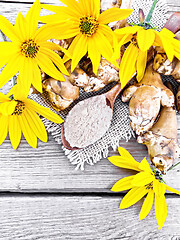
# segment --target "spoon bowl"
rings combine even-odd
[[[117,83],[113,88],[106,93],[103,94],[101,94],[105,96],[106,100],[107,107],[108,105],[113,111],[115,101],[117,97],[120,93],[122,91],[121,84],[119,83]],[[65,133],[64,125],[63,123],[61,135],[62,142],[64,147],[70,150],[77,150],[82,148],[75,147],[71,147],[70,143],[66,140],[65,136],[64,132]],[[89,100],[91,99],[90,97]]]

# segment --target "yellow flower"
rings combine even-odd
[[[165,28],[164,28],[157,34],[156,35],[154,45],[156,46],[160,46],[164,48],[164,52],[165,51],[170,62],[173,60],[174,56],[180,60],[180,41],[176,39],[175,40],[176,35],[167,29]]]
[[[28,95],[31,84],[40,92],[42,92],[41,75],[40,69],[52,77],[58,80],[65,81],[63,76],[60,71],[65,74],[68,75],[67,71],[60,56],[52,50],[63,50],[57,45],[47,41],[47,40],[51,38],[50,33],[47,33],[45,25],[37,30],[38,21],[41,8],[39,0],[36,0],[28,12],[25,17],[19,12],[14,26],[4,17],[0,15],[0,28],[4,34],[13,42],[0,42],[0,68],[6,64],[0,76],[0,88],[19,71],[21,82],[17,82],[27,95]]]
[[[153,204],[153,200],[155,199],[155,210],[157,222],[159,226],[159,229],[162,229],[167,216],[167,208],[165,196],[165,191],[168,190],[175,193],[180,195],[180,192],[170,187],[163,183],[162,175],[157,171],[152,171],[145,157],[140,164],[131,156],[129,152],[121,147],[118,148],[118,149],[121,156],[113,156],[108,158],[111,163],[119,167],[131,169],[138,171],[137,175],[126,177],[121,179],[115,183],[111,190],[117,192],[131,189],[125,196],[122,200],[120,205],[120,209],[128,208],[137,202],[146,195],[147,195],[142,206],[139,218],[141,220],[145,218],[149,213],[151,209]]]
[[[92,62],[93,66],[93,71],[97,73],[101,55],[105,58],[110,61],[113,53],[112,46],[113,45],[112,40],[114,37],[113,31],[106,25],[109,23],[117,20],[121,20],[127,18],[131,14],[133,10],[129,9],[121,9],[115,8],[109,9],[100,14],[100,0],[90,0],[92,1],[82,0],[77,1],[75,0],[61,0],[67,7],[60,6],[42,5],[45,9],[55,12],[56,14],[41,17],[40,20],[43,22],[50,24],[50,28],[54,33],[54,38],[65,39],[75,37],[71,45],[70,46],[69,50],[72,55],[72,61],[71,70],[73,71],[76,66],[80,60],[87,52]]]
[[[44,125],[40,119],[37,113],[50,120],[56,123],[62,123],[63,121],[60,116],[54,113],[48,108],[43,107],[30,99],[25,98],[24,95],[17,95],[17,86],[16,88],[11,89],[9,94],[7,96],[0,92],[0,124],[1,128],[0,133],[0,145],[4,141],[9,131],[10,142],[15,150],[18,146],[21,139],[21,134],[22,132],[29,145],[36,149],[37,146],[37,138],[44,142],[47,142],[47,133]],[[12,98],[12,92],[14,92],[14,96]]]
[[[118,59],[120,54],[120,47],[130,41],[130,43],[125,52],[121,60],[119,73],[120,81],[123,88],[127,83],[137,71],[137,81],[139,82],[143,78],[146,66],[147,60],[147,50],[152,46],[159,46],[163,47],[170,61],[172,61],[173,57],[175,56],[180,59],[180,49],[179,51],[180,43],[178,40],[174,39],[175,35],[167,29],[163,29],[160,33],[152,29],[144,29],[140,26],[136,26],[130,27],[131,26],[115,30],[115,33],[119,42],[116,48],[115,47],[115,52],[112,59]]]

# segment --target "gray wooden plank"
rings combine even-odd
[[[14,24],[19,11],[25,16],[28,11],[32,5],[32,3],[35,1],[28,0],[22,1],[24,0],[16,1],[5,1],[1,0],[0,3],[0,15],[2,15],[8,19],[12,24]],[[41,1],[41,3],[49,4],[58,6],[62,6],[63,4],[58,0],[43,0],[45,1]],[[53,13],[49,11],[42,8],[41,11],[40,15],[42,16],[44,15],[51,14]]]
[[[50,136],[48,143],[43,143],[39,141],[38,148],[34,149],[29,146],[23,138],[22,142],[18,150],[13,150],[13,149],[8,138],[0,147],[0,191],[37,192],[110,192],[110,189],[117,180],[123,177],[136,173],[125,169],[121,169],[111,164],[107,159],[103,159],[93,166],[86,165],[84,172],[80,170],[76,171],[74,166],[70,164],[69,160],[65,157],[60,145],[54,142],[54,139]],[[136,160],[141,161],[145,155],[147,157],[147,151],[145,146],[137,143],[133,139],[128,142],[122,141],[121,146],[126,148],[133,155]],[[169,172],[166,180],[169,185],[180,190],[180,174],[179,167],[178,168]],[[114,155],[118,152],[112,152],[108,155]]]
[[[180,221],[178,217],[180,213],[180,209],[179,198],[167,198],[168,211],[168,215],[162,231],[158,229],[154,211],[154,207],[147,218],[141,221],[137,219],[138,217],[142,203],[142,201],[134,206],[124,210],[119,210],[119,204],[122,197],[96,197],[78,196],[28,197],[6,197],[0,197],[0,239],[5,240],[17,240],[21,239],[26,240],[55,240],[65,239],[92,240],[96,239],[107,240],[123,239],[132,240],[148,240],[152,239],[165,240],[171,239],[176,240],[180,238]]]

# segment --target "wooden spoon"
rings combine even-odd
[[[180,30],[180,12],[176,12],[172,14],[169,18],[164,26],[164,28],[166,28],[175,34],[176,33]]]
[[[119,84],[118,82],[113,88],[106,93],[104,94],[106,98],[106,103],[113,111],[115,101],[117,97],[120,93],[122,91],[121,86],[120,82]],[[64,125],[63,123],[61,135],[62,142],[65,148],[66,148],[70,150],[76,150],[81,149],[76,147],[71,147],[69,143],[65,138],[64,133]]]

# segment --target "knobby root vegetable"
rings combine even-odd
[[[180,112],[180,87],[179,85],[176,97],[176,103],[177,111]]]
[[[142,135],[137,137],[137,142],[140,143],[144,144],[147,146],[149,155],[152,162],[163,174],[166,174],[167,170],[172,166],[175,159],[178,158],[179,154],[179,147],[177,139],[177,127],[176,110],[172,107],[163,107],[160,113],[160,116],[158,120],[151,129]]]
[[[97,73],[97,75],[93,74],[92,64],[89,58],[84,57],[74,71],[74,72],[71,73],[70,78],[71,83],[79,87],[82,87],[85,92],[93,92],[97,91],[101,89],[111,82],[118,82],[119,80],[119,69],[109,62],[106,59],[102,58],[101,59]]]
[[[48,101],[49,99],[49,101],[54,109],[58,111],[66,109],[73,101],[79,97],[79,88],[75,86],[72,85],[68,79],[70,77],[65,76],[66,80],[65,82],[61,82],[56,80],[52,78],[45,79],[42,84],[43,84],[43,94]]]
[[[136,133],[138,135],[147,131],[153,126],[154,122],[159,114],[161,105],[169,107],[174,106],[174,95],[162,82],[160,74],[159,74],[153,70],[153,62],[150,62],[147,67],[143,78],[140,82],[132,85],[123,91],[122,98],[122,102],[126,102],[130,100],[129,105],[129,110],[130,124],[132,128]]]
[[[156,52],[157,52],[154,59],[154,64],[153,66],[154,70],[161,74],[168,75],[172,75],[177,82],[180,82],[180,61],[175,57],[174,57],[172,62],[170,62],[167,58],[167,56],[163,48],[161,47],[156,47]],[[176,34],[176,39],[180,40],[180,12],[176,12],[172,14],[164,26],[164,28],[166,28],[175,34]]]
[[[106,60],[103,58],[101,58],[101,59],[97,73],[97,75],[95,75],[92,71],[89,75],[89,80],[87,85],[85,86],[84,87],[84,91],[87,92],[93,92],[97,91],[101,89],[111,82],[118,82],[119,80],[119,70]]]

